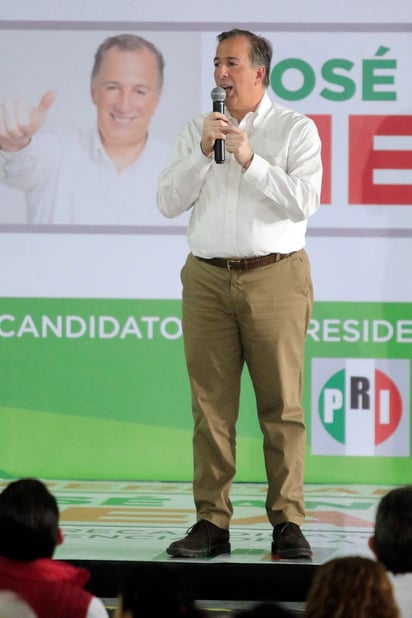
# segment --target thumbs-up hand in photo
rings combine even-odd
[[[29,144],[31,138],[43,125],[47,117],[48,112],[56,97],[56,93],[50,90],[45,93],[36,107],[29,107],[23,100],[6,101],[0,104],[0,149],[11,152],[20,150]]]

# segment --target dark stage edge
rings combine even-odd
[[[244,601],[266,601],[296,603],[304,602],[317,565],[299,563],[241,564],[180,561],[174,560],[172,564],[176,565],[188,582],[197,600]],[[91,578],[87,588],[100,598],[115,598],[118,590],[117,584],[130,568],[136,569],[137,575],[141,570],[142,576],[147,570],[149,564],[145,561],[138,562],[108,561],[84,561],[70,560],[73,564],[86,568],[91,572]],[[156,565],[161,565],[161,562],[150,563],[151,572],[156,573]]]

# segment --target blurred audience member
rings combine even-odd
[[[131,568],[120,583],[118,587],[118,604],[114,614],[114,618],[156,618],[160,616],[167,618],[205,618],[205,613],[196,606],[194,594],[190,583],[176,565],[164,564],[159,564],[148,564],[143,577],[140,569]]]
[[[42,482],[36,479],[24,478],[10,483],[0,494],[0,590],[14,591],[29,603],[40,618],[107,618],[108,614],[102,601],[83,588],[91,576],[88,571],[58,560],[52,559],[56,546],[63,542],[63,533],[59,526],[59,513],[57,501]]]
[[[356,556],[347,556],[333,559],[317,567],[306,601],[305,618],[399,618],[399,611],[395,601],[392,586],[384,566],[380,563],[366,557]]]
[[[384,565],[388,572],[393,586],[396,601],[399,607],[401,618],[412,618],[412,485],[407,485],[390,490],[381,500],[376,513],[374,534],[369,540],[369,545],[378,560]]]

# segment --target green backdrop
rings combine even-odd
[[[192,424],[189,393],[180,328],[180,301],[148,300],[2,298],[0,315],[0,474],[3,478],[29,475],[50,478],[187,481],[192,479]],[[317,413],[312,402],[312,359],[397,359],[410,363],[412,303],[316,303],[306,348],[304,402],[308,432],[306,463],[306,482],[408,483],[412,477],[409,391],[404,387],[402,416],[408,419],[408,456],[366,456],[316,455],[312,453],[312,417]],[[243,377],[240,417],[238,424],[238,464],[237,481],[265,481],[260,430],[256,418],[254,395],[246,368]]]

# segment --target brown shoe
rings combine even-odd
[[[205,519],[201,519],[195,524],[187,530],[187,536],[172,543],[166,550],[169,555],[177,557],[186,557],[197,558],[226,553],[230,553],[229,531],[222,529]]]
[[[272,554],[279,556],[281,558],[287,558],[291,559],[300,558],[305,558],[307,559],[312,557],[312,550],[307,540],[298,525],[291,522],[285,522],[274,526],[273,533]]]

